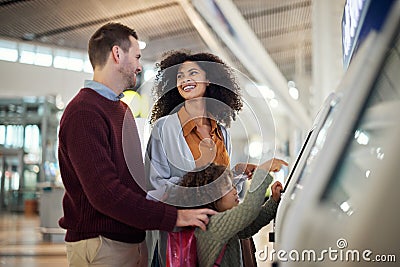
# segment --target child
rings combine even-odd
[[[287,163],[278,159],[272,159],[259,166],[254,173],[250,187],[244,198],[243,202],[239,205],[238,195],[235,187],[232,183],[232,172],[223,166],[211,164],[206,168],[187,173],[183,178],[180,185],[188,187],[197,187],[198,189],[195,194],[187,195],[186,197],[204,202],[204,198],[208,198],[216,192],[206,192],[209,190],[215,191],[215,187],[219,187],[222,197],[206,205],[206,206],[219,212],[218,214],[211,216],[206,232],[196,228],[195,233],[197,245],[197,254],[200,267],[207,267],[214,266],[219,257],[218,263],[222,266],[241,266],[242,261],[241,257],[239,239],[249,238],[270,222],[275,217],[282,188],[281,183],[275,182],[271,187],[272,197],[263,205],[266,190],[272,181],[272,177],[268,173],[268,171],[278,171],[282,165],[287,165]],[[212,183],[217,186],[207,187],[203,186]]]

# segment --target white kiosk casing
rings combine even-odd
[[[310,130],[309,130],[290,172],[286,180],[274,223],[275,243],[280,243],[281,230],[280,232],[282,222],[285,220],[285,216],[295,198],[293,194],[295,187],[301,187],[301,183],[300,178],[305,165],[310,163],[317,155],[319,150],[323,146],[324,140],[319,140],[317,146],[316,143],[318,135],[321,130],[326,131],[328,130],[329,122],[328,118],[332,113],[333,109],[338,107],[338,103],[340,102],[340,94],[338,95],[332,92],[326,99],[318,113]]]
[[[400,237],[398,233],[400,222],[397,205],[400,201],[399,189],[400,181],[397,177],[400,169],[397,162],[400,157],[400,125],[398,115],[400,111],[400,56],[399,33],[400,1],[396,1],[382,31],[377,34],[371,34],[352,62],[339,88],[343,93],[341,108],[335,114],[330,131],[325,135],[326,143],[310,167],[311,172],[306,172],[303,189],[296,187],[296,198],[282,223],[280,231],[282,234],[278,249],[282,251],[278,266],[376,266],[377,262],[376,256],[384,256],[389,262],[378,264],[394,266],[393,260],[400,261]],[[368,255],[370,260],[350,258],[366,252],[373,253]]]

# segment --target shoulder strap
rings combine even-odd
[[[219,255],[214,264],[214,267],[219,267],[222,261],[222,259],[224,255],[226,248],[227,245],[225,244]]]

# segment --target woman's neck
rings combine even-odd
[[[191,119],[194,119],[198,125],[204,124],[208,124],[208,123],[205,100],[203,99],[193,99],[185,101],[185,102],[184,106]]]

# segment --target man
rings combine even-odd
[[[59,165],[65,189],[63,201],[64,216],[59,220],[59,225],[67,230],[65,238],[67,249],[67,255],[70,266],[147,266],[147,249],[145,243],[145,230],[159,230],[170,231],[176,226],[197,226],[205,230],[209,215],[216,213],[208,209],[192,210],[179,210],[163,203],[146,200],[146,194],[137,182],[144,181],[144,169],[140,143],[134,118],[127,105],[120,100],[126,88],[134,88],[136,81],[136,76],[142,69],[140,62],[141,54],[138,43],[138,37],[135,31],[124,25],[117,23],[108,23],[96,31],[89,41],[89,57],[94,71],[93,80],[85,82],[84,88],[73,98],[66,108],[60,123],[59,140]]]

